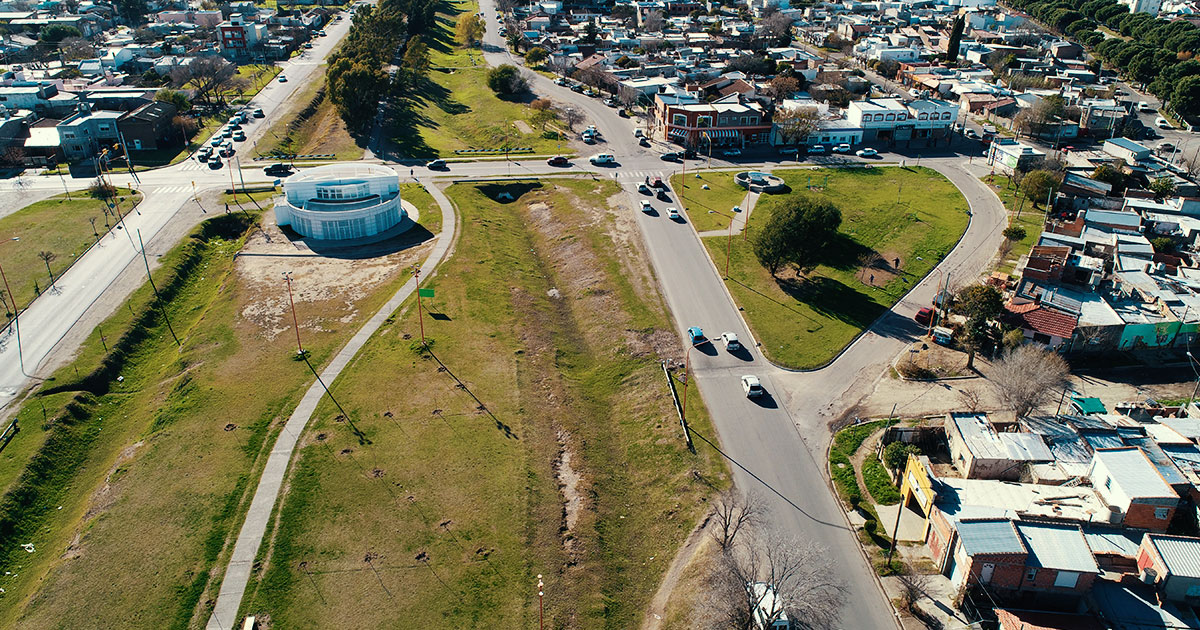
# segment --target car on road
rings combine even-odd
[[[256,118],[263,118],[265,115],[262,109],[260,108],[255,108],[252,113],[253,117]]]
[[[595,135],[589,131],[585,131],[580,135],[583,142],[587,144],[594,144],[596,140],[595,139]]]
[[[431,170],[448,170],[448,166],[447,162],[443,159],[437,159],[427,162],[426,167]]]
[[[680,152],[667,152],[660,155],[660,159],[664,161],[669,161],[674,162],[682,160]]]
[[[1140,101],[1137,105],[1137,110],[1140,112],[1152,112],[1157,111],[1145,101]]]
[[[277,80],[279,83],[283,83],[287,82],[287,78],[284,74],[280,74]]]
[[[559,78],[554,79],[553,84],[560,86],[567,86],[568,82],[565,78],[561,77],[557,77]]]
[[[798,154],[798,148],[794,146],[786,146],[784,147],[780,147],[777,151],[782,155],[794,155]]]
[[[697,326],[692,326],[687,329],[687,334],[689,342],[692,346],[694,346],[708,342],[708,340],[705,336],[701,328]]]
[[[743,375],[741,378],[742,387],[747,397],[750,398],[759,397],[765,394],[765,392],[758,377],[754,375]]]
[[[832,150],[835,153],[849,153],[851,150],[851,145],[847,143],[842,143],[833,147]]]
[[[1155,126],[1161,129],[1173,129],[1173,127],[1169,121],[1162,117],[1158,117],[1155,121]]]
[[[212,151],[211,147],[206,146],[200,149],[196,152],[195,159],[198,161],[203,162],[207,161],[211,157]]]
[[[208,161],[208,165],[210,169],[215,170],[222,168],[223,165],[221,161],[218,156],[214,156]]]
[[[684,159],[693,160],[698,158],[697,152],[693,149],[688,148],[684,150],[683,155]]]
[[[639,183],[637,189],[639,193],[647,195],[653,195],[652,191],[648,185],[644,183]]]
[[[619,104],[617,100],[613,98],[607,98],[604,102],[605,105],[611,108],[616,108]]]
[[[721,152],[724,157],[737,157],[742,155],[741,150],[736,148],[727,149]]]
[[[569,166],[569,162],[568,158],[564,156],[559,155],[551,157],[547,160],[547,164],[551,166]]]
[[[589,162],[594,165],[609,164],[613,164],[616,162],[615,157],[611,154],[605,153],[601,153],[590,157]]]
[[[275,177],[287,177],[294,173],[290,165],[282,163],[275,163],[264,168],[264,174]]]
[[[725,332],[721,334],[721,339],[727,351],[734,352],[740,350],[742,347],[736,333],[730,332]]]
[[[682,218],[677,208],[672,206],[666,209],[668,219],[675,220],[679,220]]]
[[[230,142],[222,145],[218,153],[222,157],[231,157],[235,154],[235,150]]]
[[[973,129],[967,128],[964,133],[965,137],[973,139],[979,139],[979,134]]]
[[[239,129],[233,133],[232,139],[235,141],[245,141],[247,138],[245,132]]]
[[[929,326],[934,315],[934,310],[930,307],[922,307],[914,316],[914,321],[922,326]]]
[[[878,153],[875,149],[871,148],[865,148],[854,152],[858,157],[867,158],[873,158],[878,157]]]
[[[826,148],[820,144],[816,144],[809,147],[808,152],[809,155],[823,155],[827,153]]]
[[[576,84],[571,85],[570,89],[574,92],[579,93],[584,93],[585,87],[581,84],[576,83]]]
[[[645,213],[649,213],[653,211],[653,208],[651,204],[648,200],[644,199],[640,201],[640,207],[641,211]]]
[[[644,133],[642,129],[640,128],[636,128],[638,129],[635,129],[633,134],[635,138],[640,138],[644,137]]]
[[[312,49],[313,47],[312,43],[306,42],[303,46],[304,49]]]
[[[652,187],[665,190],[666,188],[665,183],[661,177],[656,176],[650,180],[650,184]]]

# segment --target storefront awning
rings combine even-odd
[[[668,136],[675,138],[684,138],[688,135],[688,131],[684,129],[674,128],[668,131]]]
[[[706,136],[710,139],[714,140],[735,138],[739,136],[738,130],[730,129],[709,129],[701,132],[702,136]]]

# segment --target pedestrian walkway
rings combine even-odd
[[[283,483],[295,447],[325,391],[321,383],[333,383],[371,337],[414,291],[417,282],[411,278],[366,323],[335,356],[309,388],[284,427],[270,453],[225,571],[215,606],[206,626],[207,630],[227,630],[237,627],[237,615],[260,547]],[[422,267],[431,272],[445,256],[454,237],[455,221],[454,207],[430,179],[420,182],[430,193],[442,211],[442,229]]]

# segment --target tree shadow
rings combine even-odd
[[[843,271],[855,269],[861,266],[865,258],[875,253],[873,249],[858,242],[848,235],[838,232],[826,248],[823,263],[828,266]]]
[[[775,280],[782,291],[797,301],[807,305],[819,314],[851,325],[863,329],[869,327],[886,309],[871,299],[865,294],[834,279],[823,276],[811,276],[806,278],[787,278]]]
[[[523,182],[513,182],[476,185],[476,189],[491,200],[498,203],[506,204],[515,202],[528,192],[541,189],[542,183],[535,181],[527,181]]]

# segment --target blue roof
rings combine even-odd
[[[1149,151],[1149,148],[1136,142],[1123,137],[1115,137],[1105,141],[1130,151],[1139,152]]]
[[[1012,521],[1007,520],[961,521],[958,526],[958,532],[964,549],[969,557],[979,554],[1025,553],[1026,549],[1014,528]]]

